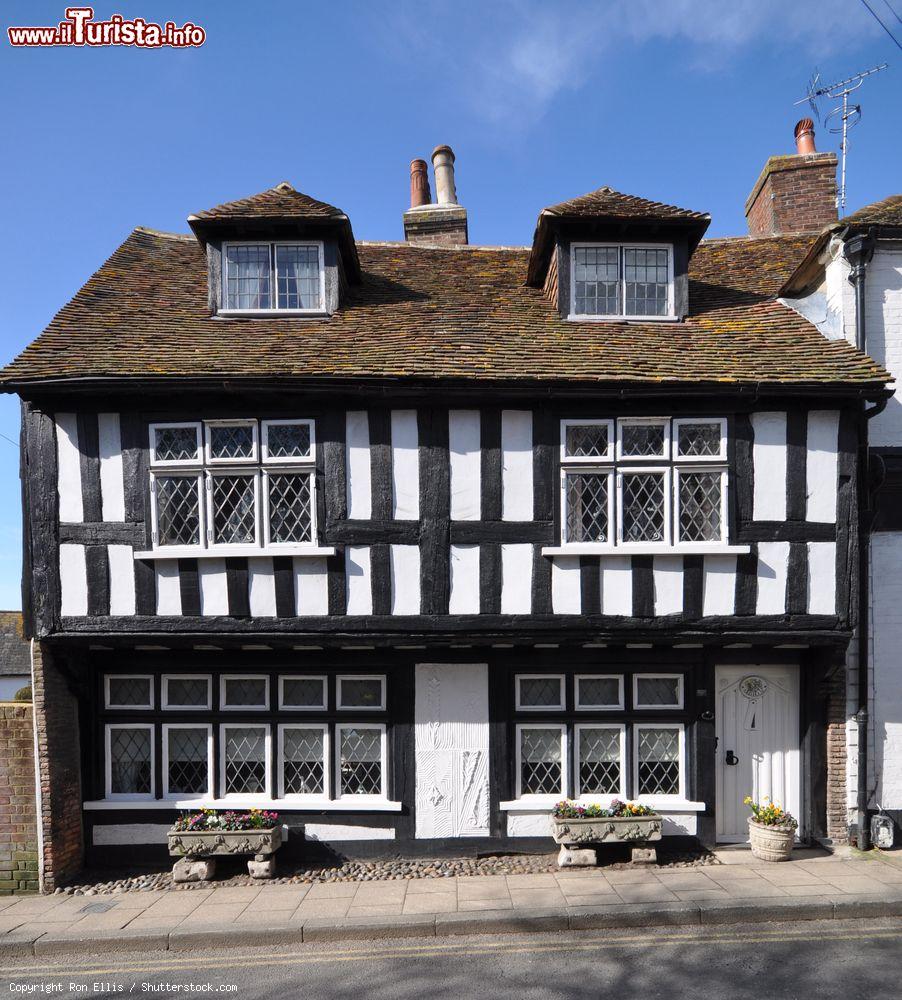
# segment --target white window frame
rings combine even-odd
[[[561,468],[560,502],[561,506],[561,527],[563,538],[562,545],[579,546],[590,546],[593,551],[606,551],[614,549],[617,532],[615,494],[617,486],[614,466],[580,465],[572,467],[568,466]],[[589,542],[570,540],[567,536],[567,475],[605,475],[608,480],[607,510],[608,514],[608,540],[604,542],[593,541]]]
[[[673,417],[672,422],[672,439],[671,452],[674,463],[695,463],[720,465],[727,461],[727,421],[725,417]],[[679,455],[679,430],[682,425],[718,424],[720,429],[720,450],[717,455],[693,456]]]
[[[155,801],[156,779],[156,766],[155,727],[154,723],[136,722],[118,722],[104,724],[104,760],[105,782],[105,799],[112,801]],[[113,793],[111,789],[112,783],[111,735],[113,729],[143,729],[150,732],[150,783],[151,789],[149,793]]]
[[[598,722],[580,722],[573,725],[573,753],[574,797],[578,799],[581,795],[585,795],[603,799],[607,796],[616,797],[627,800],[626,724],[622,723]],[[615,730],[619,732],[620,774],[619,788],[616,792],[608,793],[591,792],[585,791],[580,787],[580,734],[583,729],[600,729]]]
[[[296,547],[300,545],[315,545],[317,537],[315,470],[312,466],[308,467],[298,464],[284,468],[273,466],[267,466],[262,469],[262,479],[259,490],[263,503],[262,517],[264,548],[276,550],[286,547]],[[307,542],[277,542],[272,540],[271,535],[269,486],[269,476],[280,474],[304,476],[311,480],[311,539]]]
[[[625,552],[638,549],[653,548],[667,549],[673,546],[672,517],[672,467],[656,465],[638,466],[626,468],[618,468],[616,474],[617,508],[616,535],[616,548]],[[644,474],[663,474],[664,536],[661,541],[646,540],[634,541],[624,541],[623,534],[624,507],[623,502],[623,477]]]
[[[172,467],[170,470],[150,471],[150,500],[152,524],[152,543],[155,551],[180,550],[187,547],[202,550],[206,538],[207,524],[205,475],[202,469],[191,470]],[[195,478],[198,497],[198,540],[194,543],[181,543],[161,544],[159,540],[158,511],[156,493],[156,482],[158,478]]]
[[[324,242],[316,240],[258,240],[236,241],[232,240],[222,243],[221,260],[221,286],[220,307],[217,312],[221,315],[254,316],[327,315],[324,255]],[[276,260],[276,248],[280,246],[315,246],[318,250],[320,306],[308,309],[271,307],[267,309],[256,308],[252,309],[232,308],[228,306],[228,279],[227,252],[229,248],[236,246],[265,246],[269,247],[270,269],[270,292],[271,302],[278,303],[278,284]]]
[[[615,422],[613,418],[569,419],[560,420],[560,455],[562,464],[587,465],[603,465],[614,461],[616,437]],[[573,456],[568,454],[566,448],[566,440],[568,427],[606,426],[608,434],[608,446],[607,453],[602,456]]]
[[[280,710],[291,711],[326,711],[328,706],[328,699],[327,676],[310,674],[287,674],[278,676],[278,702]],[[284,698],[284,684],[285,680],[317,680],[321,682],[322,688],[322,702],[318,705],[302,706],[286,704]]]
[[[335,796],[338,800],[367,802],[372,801],[383,801],[387,800],[388,769],[387,727],[385,723],[371,722],[364,720],[358,722],[342,721],[335,724],[335,747],[334,752]],[[345,793],[342,788],[341,775],[341,761],[342,733],[347,729],[380,729],[380,755],[381,773],[380,792],[376,794],[363,794]]]
[[[154,468],[189,467],[194,468],[202,466],[204,451],[202,428],[201,421],[169,421],[165,422],[153,422],[148,425],[148,443],[149,465]],[[175,429],[177,428],[193,428],[195,432],[197,445],[194,459],[163,460],[155,458],[155,434],[158,429]]]
[[[278,734],[277,757],[277,797],[290,802],[301,802],[313,799],[332,799],[332,755],[330,737],[330,726],[326,723],[302,722],[279,723],[277,728]],[[297,729],[317,731],[323,733],[323,793],[286,793],[284,778],[284,735],[286,730],[297,730]]]
[[[316,454],[315,421],[311,418],[280,418],[278,419],[264,419],[260,421],[261,427],[261,460],[263,464],[271,463],[275,465],[309,465],[315,469]],[[280,457],[272,458],[268,455],[269,443],[269,428],[273,426],[283,426],[304,424],[308,426],[310,435],[310,452],[309,456]]]
[[[589,321],[614,322],[623,320],[641,322],[674,322],[677,318],[675,311],[674,257],[674,245],[669,243],[631,242],[583,242],[570,243],[570,298],[568,319],[576,321]],[[619,252],[618,262],[619,272],[619,296],[623,312],[602,314],[590,313],[577,313],[575,308],[576,298],[576,252],[577,248],[617,248]],[[667,313],[663,315],[633,315],[625,313],[626,305],[626,283],[623,251],[628,249],[666,250],[668,258],[668,269]]]
[[[567,725],[564,723],[535,721],[526,723],[518,723],[515,727],[515,750],[516,778],[515,782],[516,798],[520,800],[546,800],[550,798],[566,798],[569,779],[569,751],[567,743]],[[522,789],[522,755],[521,736],[522,730],[543,729],[558,730],[560,734],[561,762],[561,786],[559,791],[544,793],[524,793]]]
[[[662,673],[641,672],[633,674],[632,686],[633,704],[633,709],[641,711],[661,711],[665,712],[680,711],[684,709],[685,701],[685,675],[681,673],[671,672]],[[658,679],[667,680],[676,679],[678,683],[678,703],[671,705],[653,705],[640,703],[638,693],[640,679],[654,680]]]
[[[187,800],[195,797],[198,801],[213,798],[214,794],[213,784],[214,772],[213,729],[212,724],[200,722],[181,722],[177,723],[163,723],[161,733],[162,742],[163,798],[171,800]],[[169,757],[168,734],[171,729],[205,729],[207,733],[207,787],[204,792],[194,793],[186,799],[186,793],[171,792],[169,786]]]
[[[220,675],[220,711],[244,712],[269,711],[270,705],[270,679],[268,674],[258,673],[244,673],[240,674],[224,673]],[[265,681],[265,700],[264,704],[246,705],[228,705],[226,698],[226,687],[228,681],[237,680],[261,680]]]
[[[616,461],[628,463],[657,463],[670,461],[672,450],[670,445],[671,435],[671,417],[653,416],[651,417],[626,417],[617,419],[616,452]],[[648,426],[663,426],[662,446],[663,452],[657,455],[639,456],[623,455],[623,429],[627,427]]]
[[[168,711],[208,711],[212,709],[212,674],[197,673],[183,674],[177,673],[175,674],[163,674],[161,678],[161,709]],[[174,705],[169,703],[168,692],[169,680],[205,680],[207,685],[207,694],[206,703],[202,705]]]
[[[549,712],[564,711],[566,707],[566,694],[565,675],[554,673],[530,673],[515,674],[515,710],[519,712]],[[559,704],[546,706],[531,706],[523,704],[521,698],[521,683],[524,678],[528,680],[541,680],[546,679],[559,681]]]
[[[215,468],[206,469],[204,475],[206,518],[206,547],[211,551],[230,552],[237,547],[254,547],[262,550],[261,541],[261,476],[259,468],[221,466],[217,464]],[[255,502],[254,542],[214,542],[213,479],[230,475],[238,475],[253,479]]]
[[[363,712],[386,711],[386,703],[387,674],[342,674],[336,676],[336,709],[340,711]],[[379,706],[368,706],[346,705],[342,702],[342,683],[347,680],[354,681],[358,680],[369,681],[376,680],[380,681],[381,691],[381,699]]]
[[[259,430],[257,420],[252,418],[237,418],[233,419],[213,419],[204,421],[204,465],[219,467],[246,465],[257,466],[260,461]],[[252,431],[252,457],[220,458],[214,458],[212,454],[212,429],[219,427],[250,427]]]
[[[138,674],[118,672],[104,675],[104,707],[108,710],[135,711],[145,711],[154,709],[155,701],[153,675],[147,674]],[[138,705],[124,705],[112,703],[110,699],[110,679],[135,680],[147,680],[149,690],[149,700],[146,704]]]
[[[625,707],[625,697],[624,678],[623,674],[582,673],[574,675],[574,710],[579,712],[622,711]],[[618,704],[604,705],[582,703],[580,699],[580,681],[585,680],[597,680],[613,679],[618,681]]]
[[[633,786],[635,794],[632,800],[641,803],[659,800],[666,801],[682,801],[686,799],[686,775],[687,771],[686,752],[685,727],[684,723],[654,722],[649,721],[633,723]],[[639,793],[639,735],[641,731],[647,729],[667,729],[679,731],[679,787],[676,793]]]
[[[727,469],[722,466],[709,466],[700,464],[687,468],[681,468],[675,464],[672,484],[673,502],[673,518],[674,530],[676,534],[675,545],[709,546],[720,549],[728,540],[728,514],[729,510],[728,499],[729,478]],[[711,540],[684,540],[680,537],[681,533],[680,484],[681,474],[719,473],[721,481],[721,491],[720,534],[719,538]]]
[[[271,747],[272,736],[271,725],[267,722],[236,722],[220,723],[219,730],[219,764],[220,798],[224,800],[248,798],[254,799],[267,800],[272,798]],[[229,729],[263,729],[265,738],[264,748],[265,762],[264,792],[226,792],[226,749],[227,745],[226,734]]]

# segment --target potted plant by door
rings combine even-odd
[[[759,803],[747,796],[743,802],[751,808],[752,814],[748,820],[751,849],[754,856],[762,860],[773,862],[790,861],[798,822],[794,817],[775,803],[766,800]]]

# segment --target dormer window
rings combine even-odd
[[[571,300],[570,319],[620,318],[625,319],[674,319],[673,247],[666,245],[573,243],[571,247]]]
[[[323,313],[325,300],[323,246],[321,242],[270,242],[256,243],[225,243],[223,250],[223,313],[266,314],[285,313],[298,314]]]

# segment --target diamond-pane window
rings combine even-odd
[[[283,423],[269,422],[265,427],[267,454],[268,459],[294,459],[311,457],[311,426],[307,423]]]
[[[226,247],[226,301],[228,309],[268,309],[272,307],[270,245],[241,244]]]
[[[681,470],[679,474],[679,540],[689,542],[720,541],[722,536],[722,475],[720,471],[691,471]]]
[[[339,794],[364,795],[378,795],[382,793],[382,729],[373,727],[356,726],[340,728],[340,757],[339,764],[341,789]]]
[[[130,794],[139,795],[152,793],[152,738],[150,728],[111,727],[109,731],[110,775],[110,793],[115,794]]]
[[[581,676],[576,678],[576,702],[578,708],[619,708],[621,704],[621,678],[616,676]]]
[[[563,679],[558,676],[531,676],[521,675],[517,677],[518,708],[537,709],[545,708],[563,710]]]
[[[632,473],[622,475],[622,537],[624,542],[662,542],[665,538],[665,473]]]
[[[253,794],[266,792],[266,729],[262,727],[227,727],[225,731],[224,747],[225,767],[225,793]]]
[[[680,790],[680,767],[679,730],[672,728],[642,727],[638,729],[637,767],[638,771],[638,795],[677,795]]]
[[[209,692],[210,680],[206,677],[178,677],[173,676],[165,678],[165,697],[166,707],[173,708],[206,708],[210,704]]]
[[[325,708],[325,679],[321,677],[285,677],[281,679],[282,687],[282,707],[289,708],[311,708],[318,709]]]
[[[169,794],[201,795],[209,792],[208,751],[209,734],[206,727],[187,728],[171,727],[167,729],[168,789]]]
[[[214,543],[219,544],[254,543],[256,539],[256,477],[252,475],[228,475],[212,475],[212,530]]]
[[[199,456],[198,430],[195,424],[185,426],[158,426],[153,429],[153,460],[159,462],[196,462]]]
[[[147,677],[125,676],[108,676],[107,681],[107,707],[114,708],[152,708],[152,687],[151,678]]]
[[[624,272],[626,305],[625,314],[631,316],[666,316],[668,312],[668,292],[669,286],[668,249],[624,248]]]
[[[200,531],[200,506],[197,476],[176,476],[157,476],[154,483],[155,490],[158,544],[162,546],[167,545],[193,545],[199,543]]]
[[[563,794],[563,782],[561,732],[558,728],[520,727],[520,794]]]
[[[623,421],[620,425],[620,449],[621,457],[628,458],[659,458],[665,456],[666,430],[666,425],[662,423],[634,423]]]
[[[255,453],[255,426],[251,424],[208,424],[207,431],[211,459],[217,461],[254,459]]]
[[[226,676],[222,678],[223,688],[223,707],[234,708],[244,707],[253,708],[263,708],[267,705],[268,679],[264,677],[232,677]]]
[[[677,454],[681,457],[720,457],[722,448],[721,429],[721,421],[700,421],[678,423],[677,440]]]
[[[678,676],[672,676],[663,677],[638,675],[635,679],[635,701],[637,707],[652,707],[675,708],[680,707],[682,699],[682,678]]]
[[[620,730],[608,727],[580,727],[578,744],[579,764],[579,794],[618,794],[621,789],[621,773]]]
[[[354,708],[378,709],[383,707],[385,678],[380,676],[358,678],[350,677],[338,677],[338,707],[343,709]]]
[[[268,473],[266,477],[267,483],[269,511],[269,538],[272,543],[300,543],[312,541],[313,535],[312,508],[312,481],[313,477],[311,473]]]
[[[621,310],[621,305],[619,247],[575,247],[573,253],[574,279],[574,308],[574,315],[595,316],[618,314]]]
[[[608,456],[610,448],[610,428],[608,423],[596,424],[566,424],[564,448],[566,458],[597,458],[602,459]]]
[[[566,478],[566,541],[571,542],[607,542],[609,538],[609,503],[610,475],[606,473],[567,473]]]
[[[291,728],[285,727],[282,736],[282,764],[283,794],[323,794],[325,790],[325,742],[323,730],[308,728]]]

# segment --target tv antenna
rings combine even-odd
[[[820,75],[816,70],[809,81],[806,97],[794,102],[794,106],[808,103],[819,123],[821,119],[817,102],[822,99],[841,100],[841,104],[831,109],[822,120],[829,133],[841,135],[840,147],[841,155],[841,178],[839,196],[839,207],[845,210],[846,200],[846,166],[849,130],[859,123],[862,113],[861,104],[850,104],[849,97],[862,86],[864,79],[887,68],[888,64],[884,63],[828,85],[820,85]]]

